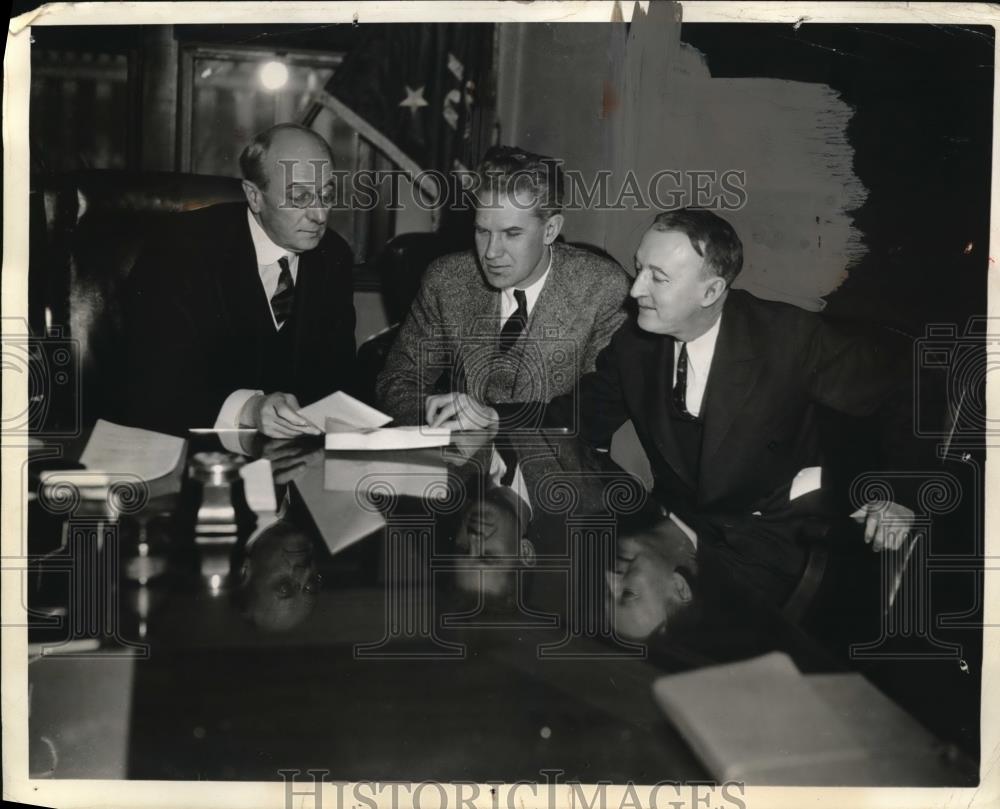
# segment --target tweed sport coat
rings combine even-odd
[[[624,307],[630,281],[618,263],[580,248],[556,242],[550,274],[529,316],[526,330],[506,355],[497,348],[501,322],[501,292],[487,284],[472,250],[435,259],[426,272],[420,289],[375,385],[379,406],[401,424],[422,424],[426,397],[436,392],[465,392],[484,402],[546,402],[558,395],[572,392],[579,377],[594,370],[596,357],[626,318]]]

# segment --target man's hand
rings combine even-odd
[[[455,393],[434,395],[427,398],[425,412],[427,425],[431,427],[440,427],[453,430],[486,430],[495,429],[499,424],[499,416],[496,410],[483,404],[467,394]]]
[[[291,438],[305,434],[319,435],[321,431],[305,419],[298,415],[299,403],[294,395],[279,392],[267,395],[259,395],[252,398],[244,405],[240,421],[253,427],[263,434],[273,438]]]
[[[872,551],[896,550],[903,546],[906,541],[911,538],[915,513],[905,506],[887,500],[876,500],[870,502],[850,515],[856,522],[865,524],[865,542],[872,544]]]

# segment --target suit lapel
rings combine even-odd
[[[533,372],[539,358],[543,363],[546,370],[550,369],[549,355],[558,345],[554,339],[564,333],[567,322],[573,316],[568,307],[575,298],[569,284],[565,252],[554,244],[551,270],[531,312],[523,337],[511,350],[516,369],[513,392],[514,400],[533,391],[536,397],[540,392],[535,389],[537,381]]]
[[[737,417],[747,406],[759,378],[760,368],[753,331],[750,326],[740,293],[731,292],[724,308],[705,393],[705,404],[703,408],[704,430],[700,468],[699,490],[703,493],[719,480],[719,470],[725,466],[714,463]],[[716,470],[714,475],[708,474],[709,470]]]
[[[500,292],[487,284],[478,265],[477,259],[472,254],[471,259],[474,275],[463,290],[466,297],[466,308],[468,328],[468,336],[479,338],[497,337],[499,332],[498,325],[501,313]],[[460,328],[465,328],[463,323]]]
[[[572,312],[568,309],[575,297],[568,287],[569,283],[565,251],[554,245],[553,252],[552,267],[529,318],[525,335],[532,339],[544,339],[550,335],[553,328],[561,332],[568,319],[572,320]]]
[[[485,363],[492,366],[498,353],[498,326],[501,310],[499,292],[488,285],[484,279],[474,252],[469,251],[470,273],[467,283],[456,292],[465,300],[454,311],[459,314],[458,323],[445,325],[457,325],[457,343],[460,359],[457,379],[452,379],[452,389],[465,391],[475,396],[484,396],[498,392],[493,374],[486,375],[490,382],[488,390],[474,389],[470,387],[483,378],[482,370]]]
[[[256,257],[246,218],[246,208],[240,208],[230,234],[220,234],[219,242],[221,249],[215,263],[218,270],[216,292],[221,311],[228,312],[232,332],[238,340],[251,338],[253,346],[238,346],[241,355],[255,358],[259,367],[263,341],[274,328],[270,315],[270,305],[260,280]]]
[[[683,458],[672,427],[669,402],[673,382],[674,352],[675,340],[670,337],[663,337],[660,341],[659,349],[650,355],[655,358],[654,367],[646,369],[647,379],[654,380],[647,388],[647,412],[651,414],[650,427],[654,441],[664,459],[684,482],[694,489],[695,481]]]
[[[294,310],[293,360],[292,379],[299,381],[301,371],[306,374],[320,372],[318,368],[301,367],[302,360],[307,354],[313,332],[312,316],[316,313],[316,307],[308,305],[312,300],[321,301],[327,298],[321,294],[323,279],[320,275],[322,271],[322,264],[320,248],[300,253],[295,287]]]

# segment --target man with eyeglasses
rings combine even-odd
[[[282,512],[279,517],[250,536],[245,545],[236,547],[233,560],[232,601],[243,617],[258,629],[268,632],[289,631],[303,622],[313,611],[322,586],[322,578],[316,561],[314,542],[305,531]]]
[[[283,123],[258,134],[240,155],[246,202],[216,205],[175,216],[163,237],[142,255],[130,277],[127,311],[128,361],[125,402],[128,421],[140,427],[179,433],[194,427],[253,428],[270,437],[287,438],[319,430],[296,413],[300,407],[339,389],[350,389],[354,383],[355,351],[351,250],[343,238],[326,227],[333,195],[333,153],[323,138],[309,128]]]

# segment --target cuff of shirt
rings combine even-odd
[[[219,430],[235,430],[242,426],[239,421],[240,414],[244,406],[252,397],[263,394],[263,391],[246,389],[239,389],[230,394],[223,403],[213,428]],[[227,451],[244,454],[240,443],[238,434],[232,433],[220,432],[219,436],[221,444]]]

